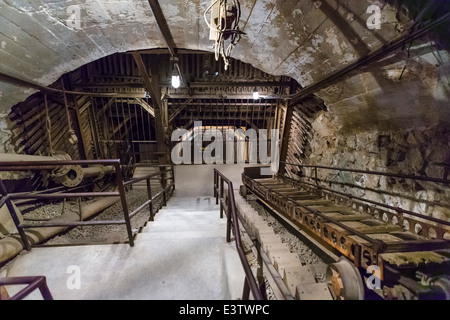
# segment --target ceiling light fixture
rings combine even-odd
[[[180,78],[180,76],[176,67],[175,65],[172,74],[172,78],[171,83],[173,88],[179,88],[181,83]]]
[[[178,61],[179,61],[178,57],[174,56],[170,58],[170,60],[172,64],[173,70],[171,76],[171,83],[173,88],[179,88],[181,83],[181,77],[179,71]]]

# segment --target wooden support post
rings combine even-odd
[[[89,151],[87,148],[86,138],[82,130],[81,123],[82,122],[79,107],[78,100],[78,96],[72,94],[72,103],[75,109],[71,109],[70,112],[71,119],[74,126],[73,131],[74,129],[76,135],[78,139],[78,152],[81,160],[86,160],[88,157]],[[65,90],[64,87],[65,85],[69,91],[72,90],[72,86],[70,78],[68,76],[64,76],[65,80],[61,80],[67,83],[63,86],[63,90]],[[66,97],[64,92],[64,100],[66,104],[67,102]]]
[[[285,112],[284,111],[285,116],[283,121],[284,125],[281,141],[280,160],[281,162],[285,162],[287,157],[288,147],[289,143],[289,139],[292,125],[292,117],[294,108],[289,106],[287,106]],[[283,175],[285,172],[285,164],[280,162],[278,174]]]

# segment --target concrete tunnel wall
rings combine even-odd
[[[396,9],[379,1],[353,1],[347,4],[340,1],[280,1],[258,0],[254,1],[242,1],[241,30],[246,33],[232,52],[233,58],[249,63],[269,74],[292,76],[303,86],[313,83],[333,71],[347,65],[398,36],[408,29],[412,22],[403,15],[400,23],[396,18]],[[63,74],[102,57],[118,52],[163,47],[165,43],[147,1],[57,1],[48,3],[37,1],[3,1],[0,5],[1,42],[0,55],[0,71],[45,86],[51,84]],[[401,82],[398,78],[405,63],[406,54],[397,55],[318,93],[333,112],[342,128],[404,128],[410,126],[431,126],[448,117],[448,111],[445,106],[448,96],[444,81],[449,72],[448,53],[426,43],[412,47],[413,56]],[[197,49],[211,51],[213,42],[208,39],[209,31],[204,21],[203,14],[211,1],[201,0],[185,2],[170,0],[160,3],[176,44],[178,48]],[[4,118],[12,105],[22,101],[35,91],[29,88],[24,88],[0,82],[0,118]],[[369,30],[365,24],[370,16],[366,9],[375,2],[381,9],[381,30]],[[409,87],[407,103],[396,93]],[[4,130],[6,125],[3,119],[0,123],[0,128]]]
[[[401,171],[405,173],[419,173],[442,178],[448,177],[450,135],[448,129],[450,114],[448,106],[450,69],[450,54],[428,37],[414,42],[408,50],[399,51],[316,93],[324,101],[329,109],[310,119],[312,129],[303,162],[326,165],[342,165],[374,170]],[[404,33],[414,23],[402,13],[398,21],[396,9],[382,1],[298,1],[242,0],[241,28],[246,34],[233,50],[232,57],[249,63],[265,72],[276,75],[288,75],[296,79],[302,86],[306,86],[345,66]],[[102,57],[118,52],[165,47],[166,45],[147,2],[134,0],[96,1],[57,1],[49,2],[25,1],[4,1],[0,3],[0,71],[44,86],[51,84],[63,74]],[[178,48],[212,51],[212,42],[208,39],[209,31],[203,19],[203,13],[211,1],[205,0],[184,2],[169,0],[160,4]],[[26,99],[35,90],[0,82],[0,152],[5,151],[10,135],[5,117],[13,105]],[[411,195],[434,205],[418,208],[424,213],[441,217],[449,217],[447,205],[450,194],[445,190],[426,192],[410,185],[407,190]],[[367,12],[367,7],[374,4],[381,8],[381,30],[371,30],[365,25],[371,14]],[[390,145],[384,148],[379,143],[381,137],[389,137]],[[395,151],[400,147],[404,149],[399,156]]]

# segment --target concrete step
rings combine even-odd
[[[214,212],[219,214],[219,208],[209,208],[211,207],[196,208],[190,207],[192,208],[175,208],[175,209],[170,206],[164,206],[158,211],[162,214],[187,215],[192,215],[201,214],[208,215]]]
[[[205,210],[183,209],[175,209],[175,210],[169,207],[163,207],[159,210],[158,215],[161,216],[165,215],[170,216],[199,216],[197,215],[213,216],[218,217],[220,213],[219,210],[212,209],[206,208]]]
[[[179,239],[194,239],[217,238],[225,238],[225,233],[222,235],[218,234],[218,231],[214,230],[207,231],[184,231],[152,232],[151,231],[140,233],[138,236],[140,241],[142,236],[144,240],[158,239],[168,239],[172,240]]]
[[[213,221],[202,220],[198,221],[157,221],[149,222],[144,229],[143,227],[142,233],[167,232],[179,232],[192,231],[196,232],[213,230],[215,231],[223,229],[223,223],[220,221]]]
[[[176,207],[196,206],[207,205],[212,205],[216,206],[216,204],[215,199],[203,199],[195,200],[197,199],[183,201],[175,200],[174,201],[173,197],[168,200],[168,205],[170,205]]]

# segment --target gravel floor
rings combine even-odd
[[[124,242],[128,241],[128,237],[125,225],[101,225],[96,226],[84,226],[73,228],[65,233],[51,239],[46,243],[51,245],[60,244],[67,244],[81,242]],[[124,218],[122,205],[119,201],[91,219],[92,221],[105,220],[120,220]],[[127,192],[126,197],[130,213],[149,199],[146,190],[132,190]],[[148,209],[144,208],[131,219],[131,225],[134,233],[139,232],[140,228],[144,227],[150,218],[150,213]],[[162,194],[154,201],[153,205],[154,213],[160,207],[162,200]],[[78,208],[78,204],[72,204],[73,207]],[[155,189],[155,193],[161,191]]]

